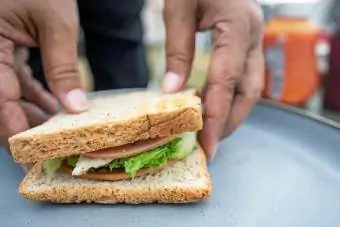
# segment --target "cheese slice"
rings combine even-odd
[[[75,167],[72,172],[72,175],[80,175],[84,174],[89,170],[92,168],[97,168],[105,166],[111,161],[113,160],[111,159],[91,159],[81,156],[80,157]]]

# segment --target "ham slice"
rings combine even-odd
[[[132,178],[130,174],[129,174],[123,171],[125,170],[119,170],[121,171],[111,172],[88,172],[82,175],[77,176],[73,176],[74,178],[78,178],[90,180],[107,181],[116,181],[130,179]],[[136,177],[141,177],[147,175],[153,174],[160,171],[164,169],[164,165],[162,168],[144,168],[140,170],[136,173]],[[63,171],[69,174],[72,174],[73,168],[67,165],[63,164],[62,167],[62,171]],[[168,163],[167,165],[171,164],[172,163]]]
[[[158,138],[146,140],[136,142],[136,143],[119,146],[100,150],[86,153],[82,154],[83,157],[94,159],[109,159],[107,158],[115,159],[133,156],[140,153],[151,150],[167,143],[177,137],[178,136],[169,136],[171,137],[159,138]]]

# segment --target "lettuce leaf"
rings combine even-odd
[[[139,170],[143,168],[160,168],[167,164],[168,161],[172,159],[180,159],[184,158],[193,152],[194,148],[196,144],[196,132],[190,132],[186,133],[183,133],[180,137],[176,138],[168,143],[146,152],[141,153],[131,157],[116,159],[112,160],[108,165],[104,167],[109,171],[113,172],[117,169],[123,169],[133,177],[134,177]],[[52,174],[57,171],[60,167],[62,163],[63,159],[54,159],[45,161],[43,165],[46,172]],[[69,166],[75,167],[80,155],[70,156],[71,157],[66,158],[66,161]]]
[[[181,138],[177,138],[166,144],[149,151],[141,153],[137,155],[130,157],[112,160],[108,165],[111,171],[117,168],[124,168],[126,173],[129,173],[134,178],[136,174],[140,169],[147,167],[148,168],[159,168],[165,165],[168,161],[173,155],[176,151],[176,145],[180,142]]]
[[[67,158],[67,164],[70,166],[75,167],[77,162],[78,162],[79,158],[79,156],[71,156]]]
[[[110,172],[111,171],[115,170],[113,169],[124,168],[124,166],[125,160],[128,158],[123,158],[119,159],[115,159],[111,161],[108,165],[108,167],[110,168]]]

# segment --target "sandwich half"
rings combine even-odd
[[[201,100],[190,91],[167,95],[150,91],[139,91],[93,98],[90,102],[88,111],[75,115],[61,113],[41,125],[11,137],[9,141],[11,152],[15,161],[22,164],[35,163],[20,185],[19,193],[27,199],[66,203],[94,202],[99,203],[186,203],[204,200],[210,196],[212,187],[204,153],[197,143],[196,138],[197,131],[202,130]]]

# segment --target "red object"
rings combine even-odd
[[[327,77],[325,82],[324,99],[324,107],[329,109],[340,110],[340,31],[339,31],[335,33],[331,39],[330,44],[329,67],[329,72],[328,77]]]
[[[317,60],[315,52],[315,48],[320,35],[320,31],[319,27],[313,24],[307,17],[293,16],[278,16],[267,23],[264,41],[264,48],[266,60],[265,88],[263,94],[266,97],[282,102],[290,104],[301,104],[306,103],[319,87],[320,78],[317,69]]]

